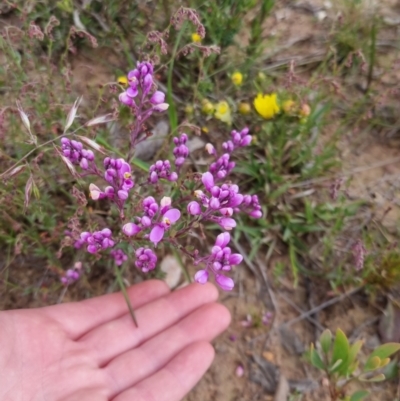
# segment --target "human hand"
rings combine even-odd
[[[5,401],[155,401],[178,401],[195,385],[213,361],[214,351],[209,342],[226,328],[230,321],[230,315],[225,307],[215,302],[218,296],[217,290],[210,284],[203,285],[193,284],[172,293],[162,281],[150,280],[129,288],[128,292],[139,326],[135,327],[125,301],[121,293],[107,295],[88,300],[29,310],[14,310],[0,312],[0,400]]]

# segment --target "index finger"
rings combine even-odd
[[[121,292],[118,292],[78,302],[73,302],[41,308],[41,310],[46,316],[59,323],[66,333],[72,339],[77,339],[96,327],[109,321],[117,318],[129,312],[128,306]],[[163,282],[159,280],[149,280],[142,283],[129,287],[127,291],[133,310],[169,293],[170,291],[167,285]]]

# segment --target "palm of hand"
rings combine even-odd
[[[227,327],[230,317],[226,309],[215,302],[218,295],[216,289],[210,285],[201,286],[194,284],[173,293],[160,281],[148,281],[130,288],[129,294],[140,328],[135,327],[127,310],[126,304],[121,294],[112,294],[77,303],[65,304],[39,309],[0,312],[0,400],[5,401],[46,401],[129,401],[178,401],[193,387],[211,364],[214,352],[209,342]]]

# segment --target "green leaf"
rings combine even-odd
[[[385,380],[386,378],[384,374],[382,373],[379,374],[367,380],[370,382],[380,382]]]
[[[346,374],[347,369],[349,365],[348,362],[350,348],[348,340],[345,334],[341,329],[337,329],[334,343],[333,347],[332,362],[332,366],[339,360],[342,360],[342,363],[334,369],[332,368],[331,369],[332,372],[337,372],[342,374]]]
[[[349,401],[360,401],[369,395],[369,392],[365,390],[361,390],[352,394]]]
[[[387,343],[378,347],[371,353],[366,362],[364,366],[364,371],[370,371],[376,369],[376,358],[374,357],[378,357],[381,361],[381,359],[385,359],[389,357],[400,350],[400,344],[398,343]]]
[[[324,370],[325,370],[325,365],[322,360],[319,354],[315,349],[313,344],[311,344],[310,353],[310,359],[313,366],[319,369]]]
[[[377,356],[373,356],[372,358],[370,357],[367,362],[367,363],[364,367],[364,372],[367,372],[375,370],[379,368],[381,363],[381,359]]]
[[[330,372],[334,372],[342,363],[343,361],[340,359],[338,360],[331,366],[329,370]]]
[[[320,338],[320,342],[322,349],[326,355],[329,352],[332,344],[332,334],[330,330],[328,329],[327,329],[321,334]]]
[[[348,362],[350,366],[355,360],[364,342],[363,340],[357,340],[351,347],[349,353],[349,357]]]
[[[143,170],[143,171],[148,172],[149,170],[149,164],[141,160],[136,158],[132,158],[130,162],[137,167]]]

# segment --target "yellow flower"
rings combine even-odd
[[[214,114],[215,118],[216,118],[223,122],[227,123],[228,125],[232,124],[232,120],[231,111],[229,105],[226,101],[222,101],[216,104],[216,109]]]
[[[282,107],[283,111],[287,114],[292,114],[295,110],[296,105],[294,101],[292,100],[287,100],[283,102]]]
[[[240,114],[245,115],[249,114],[251,111],[251,107],[249,103],[245,102],[240,102],[238,105],[238,110]]]
[[[254,106],[257,112],[265,119],[269,119],[273,118],[276,114],[280,112],[280,108],[277,102],[277,94],[273,93],[270,95],[263,95],[260,92],[254,100]]]
[[[125,76],[120,76],[117,78],[117,82],[121,85],[125,87],[128,85],[128,78]]]
[[[266,79],[266,75],[262,72],[260,72],[257,74],[257,78],[259,82],[264,82]]]
[[[213,104],[208,100],[207,99],[203,99],[202,102],[202,109],[201,109],[204,114],[212,114],[214,112],[215,108]]]
[[[235,86],[239,86],[241,85],[243,80],[243,74],[237,71],[233,73],[231,77],[232,82]]]
[[[185,113],[189,115],[193,114],[194,110],[194,107],[192,105],[188,104],[187,106],[186,104],[185,110],[184,108]]]
[[[202,132],[203,132],[207,134],[209,133],[209,129],[205,126],[204,126],[201,128]]]
[[[195,32],[195,34],[194,32],[191,36],[192,42],[196,43],[200,43],[202,38],[201,37],[199,34]]]

